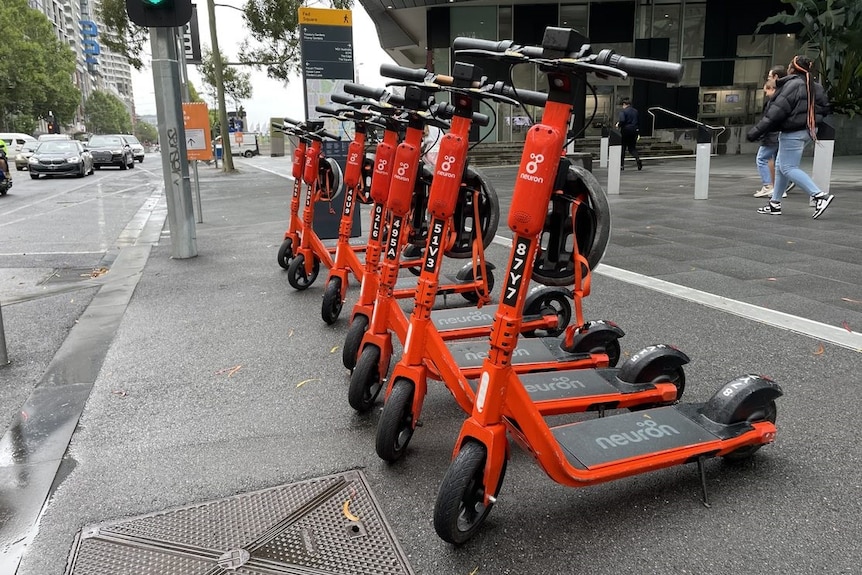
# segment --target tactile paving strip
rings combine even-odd
[[[67,575],[220,575],[234,573],[245,575],[272,574],[307,575],[396,575],[413,573],[399,544],[393,536],[361,471],[350,472],[319,478],[132,518],[85,527],[77,535],[66,571]]]

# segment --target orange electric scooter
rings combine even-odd
[[[462,427],[453,452],[453,459],[439,489],[434,512],[434,529],[443,540],[455,544],[465,543],[479,530],[497,498],[509,453],[509,436],[532,455],[552,480],[568,486],[585,486],[686,463],[697,462],[706,499],[704,460],[714,457],[744,459],[775,439],[776,399],[782,395],[779,385],[759,375],[745,375],[723,385],[706,404],[685,404],[641,410],[581,422],[550,426],[527,390],[527,382],[513,370],[511,352],[516,346],[524,301],[553,189],[549,184],[556,176],[576,85],[588,72],[624,78],[627,74],[664,83],[677,83],[683,74],[681,64],[620,57],[609,49],[593,55],[585,37],[568,28],[547,28],[541,47],[514,46],[510,41],[496,42],[464,38],[455,39],[454,48],[474,56],[493,57],[510,63],[535,62],[548,76],[549,93],[542,121],[528,130],[507,223],[514,234],[508,272],[471,414]],[[551,381],[556,373],[548,372],[543,381]]]
[[[617,338],[602,334],[583,320],[581,301],[589,292],[589,268],[597,264],[605,245],[597,245],[593,237],[609,227],[609,222],[599,221],[586,229],[573,244],[573,256],[581,265],[573,267],[570,277],[564,270],[569,267],[558,261],[552,266],[538,266],[552,271],[544,281],[573,283],[577,323],[567,328],[566,341],[550,338],[529,341],[532,347],[547,351],[549,357],[544,361],[534,355],[527,360],[523,354],[530,346],[521,346],[512,352],[523,359],[514,368],[520,373],[553,369],[566,372],[547,385],[537,387],[533,396],[539,410],[547,414],[641,406],[645,404],[668,404],[678,400],[684,388],[684,374],[681,366],[689,360],[683,353],[669,346],[656,346],[639,354],[619,369],[603,369],[605,377],[588,385],[581,383],[583,369],[614,367],[619,355]],[[386,391],[384,409],[378,424],[376,446],[378,455],[385,460],[394,461],[402,457],[417,425],[427,390],[427,377],[442,380],[462,408],[468,413],[472,410],[475,384],[469,380],[479,376],[481,370],[460,360],[455,349],[463,349],[464,344],[446,341],[438,329],[428,302],[433,301],[438,264],[425,259],[402,356],[394,369]],[[515,91],[499,84],[478,90],[470,89],[482,74],[474,65],[456,62],[454,67],[455,87],[439,87],[451,93],[463,117],[472,108],[474,99],[495,97],[494,92],[531,99],[530,104],[544,106],[546,95],[534,92]],[[432,184],[432,234],[425,252],[430,255],[446,233],[451,190]],[[566,184],[556,193],[572,204],[581,204],[584,212],[596,207],[592,197],[604,197],[597,183],[590,194],[584,189],[592,182],[585,173],[572,170],[573,174],[586,180],[582,185]],[[441,155],[458,158],[463,151],[452,144],[465,136],[470,127],[453,123],[452,138],[447,135],[441,143]],[[548,217],[542,231],[562,237],[567,235],[557,228],[562,224],[572,227],[575,219],[588,220],[575,209],[571,219]],[[418,79],[427,72],[402,68],[384,75]],[[594,217],[599,220],[609,219],[609,213],[605,205]],[[579,254],[579,244],[584,244],[593,262]],[[488,343],[475,341],[468,344],[477,350]],[[568,177],[569,167],[561,162],[561,173]],[[547,250],[554,243],[545,241],[542,246]],[[564,181],[566,177],[557,177],[554,182]],[[618,335],[604,324],[612,336]],[[559,353],[550,355],[555,346]]]

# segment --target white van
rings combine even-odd
[[[20,133],[0,133],[0,138],[6,143],[9,157],[14,158],[15,154],[20,151],[24,144],[28,142],[36,142],[36,138],[26,134]]]

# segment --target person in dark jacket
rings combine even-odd
[[[627,97],[621,100],[622,109],[619,114],[618,121],[616,125],[620,129],[622,144],[622,148],[621,169],[624,169],[625,151],[627,150],[635,159],[638,171],[642,169],[642,161],[640,160],[637,148],[637,143],[639,135],[639,118],[637,109],[631,106],[631,102]]]
[[[829,101],[822,86],[813,80],[813,62],[805,56],[799,55],[794,57],[788,68],[788,75],[776,81],[776,93],[770,101],[761,120],[745,135],[749,141],[755,141],[768,131],[779,130],[779,147],[776,160],[776,175],[771,200],[767,205],[757,210],[760,214],[781,215],[781,195],[787,187],[788,181],[794,183],[812,197],[816,203],[812,218],[819,218],[833,201],[834,196],[822,191],[799,166],[804,148],[812,139],[816,139],[816,127],[830,111]]]

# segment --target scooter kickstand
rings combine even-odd
[[[711,504],[709,502],[706,479],[705,468],[704,462],[706,458],[704,456],[700,456],[697,460],[698,470],[700,475],[702,491],[702,501],[703,505],[707,508],[711,508]]]

